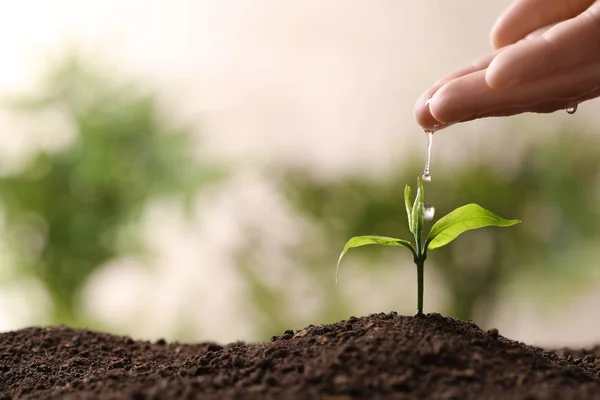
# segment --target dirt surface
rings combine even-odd
[[[206,399],[452,399],[600,399],[600,360],[600,349],[549,352],[502,338],[496,330],[482,331],[473,323],[461,322],[435,314],[415,317],[406,317],[391,313],[354,318],[331,325],[311,326],[297,332],[289,331],[267,343],[253,344],[235,343],[224,346],[209,343],[193,345],[142,342],[123,337],[63,327],[33,328],[0,334],[0,399]]]

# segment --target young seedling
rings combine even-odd
[[[504,219],[476,204],[468,204],[456,209],[440,219],[433,225],[425,241],[422,241],[422,233],[424,226],[423,210],[424,206],[424,192],[422,179],[418,177],[417,184],[417,193],[413,204],[411,206],[411,190],[409,185],[405,187],[404,197],[409,229],[414,238],[414,244],[406,240],[390,237],[369,235],[353,237],[346,244],[338,260],[336,271],[336,285],[337,283],[340,263],[343,257],[349,249],[362,246],[375,244],[389,246],[400,246],[408,248],[412,252],[414,262],[417,268],[417,314],[423,313],[423,294],[424,286],[423,277],[424,263],[427,257],[427,252],[441,247],[457,238],[463,232],[488,226],[507,227],[520,223],[521,221]]]

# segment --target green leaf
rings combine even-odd
[[[409,185],[406,185],[404,193],[405,203],[409,229],[412,233],[412,207],[410,203],[411,203],[411,189]]]
[[[408,247],[415,256],[415,251],[411,243],[405,240],[396,238],[381,236],[368,235],[366,236],[359,236],[351,238],[345,245],[343,250],[339,257],[336,269],[336,284],[338,279],[339,266],[341,261],[343,257],[349,249],[363,246],[367,245],[371,245],[375,244],[388,246]]]
[[[411,223],[411,231],[413,234],[418,247],[420,247],[420,243],[421,233],[423,229],[424,222],[423,221],[423,212],[424,192],[422,180],[418,176],[417,185],[417,192],[414,203],[412,208]]]
[[[448,214],[436,222],[429,233],[425,247],[429,250],[432,250],[444,246],[452,241],[465,231],[489,226],[506,227],[520,223],[520,220],[508,220],[504,219],[476,204],[469,204],[458,208]]]

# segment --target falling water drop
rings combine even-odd
[[[426,159],[424,172],[422,176],[423,181],[427,182],[431,182],[430,166],[431,152],[433,136],[433,132],[429,131],[425,131],[428,141],[426,156]]]
[[[430,203],[426,202],[424,202],[423,205],[423,218],[426,220],[432,220],[435,214],[435,208]]]
[[[567,108],[566,109],[565,111],[569,114],[571,114],[571,115],[576,113],[578,106],[578,105],[576,102],[574,105]]]

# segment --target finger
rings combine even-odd
[[[522,82],[539,78],[548,75],[575,68],[575,67],[600,60],[600,3],[596,3],[585,11],[574,18],[556,25],[537,38],[520,42],[500,54],[491,62],[486,75],[486,81],[490,87],[498,89],[507,88]]]
[[[555,26],[561,22],[556,22],[558,23],[551,24],[538,29],[532,32],[525,36],[525,40],[536,38],[541,36],[547,31],[551,28]]]
[[[420,96],[414,106],[414,116],[417,122],[426,130],[434,131],[440,127],[441,123],[433,118],[430,112],[428,103],[430,98],[434,95],[436,91],[448,82],[458,78],[484,69],[488,67],[490,63],[499,52],[500,51],[494,51],[494,52],[482,58],[475,61],[470,65],[465,67],[446,76],[439,80]]]
[[[491,32],[491,40],[493,47],[497,49],[515,43],[524,38],[532,32],[549,25],[572,18],[580,14],[594,3],[594,0],[515,0],[511,4],[497,20]]]
[[[433,118],[441,123],[442,127],[474,117],[485,115],[492,115],[506,109],[517,109],[535,112],[542,109],[541,104],[554,102],[565,108],[582,99],[600,88],[600,62],[583,66],[575,70],[550,76],[541,80],[529,82],[506,90],[496,90],[489,87],[485,80],[485,70],[478,71],[447,83],[434,94],[429,103],[429,109]]]
[[[495,110],[491,112],[487,112],[470,116],[457,122],[461,123],[483,118],[494,117],[503,117],[516,115],[526,113],[551,113],[564,110],[575,105],[600,97],[600,89],[596,89],[591,92],[582,96],[576,100],[559,100],[543,101],[534,105],[510,107]],[[447,126],[453,125],[452,123]]]

